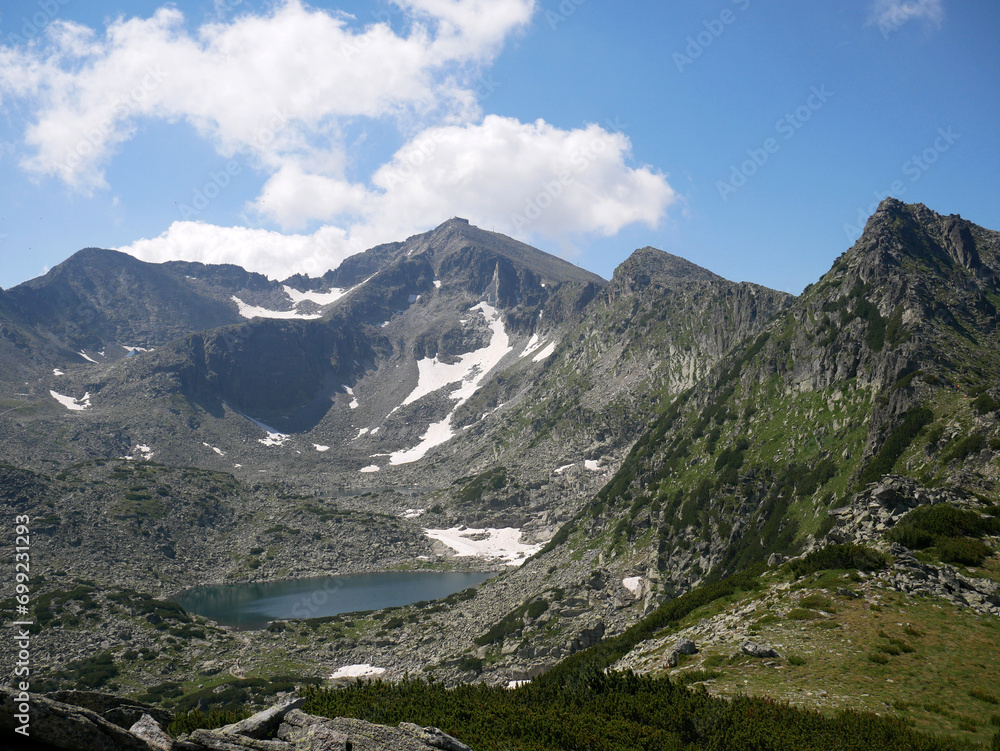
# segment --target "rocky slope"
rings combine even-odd
[[[441,507],[453,523],[524,528],[532,540],[547,540],[605,480],[663,398],[694,382],[735,343],[759,330],[790,296],[748,284],[734,284],[670,255],[649,248],[638,251],[618,270],[610,286],[590,273],[520,243],[454,219],[431,232],[355,256],[324,280],[286,280],[325,304],[322,316],[281,319],[284,311],[257,307],[254,319],[188,334],[160,345],[160,340],[195,324],[191,316],[157,328],[157,347],[114,362],[87,362],[36,373],[12,408],[0,448],[9,462],[25,468],[127,457],[227,471],[250,484],[264,477],[292,484],[303,494],[330,496],[345,487],[435,489],[410,503],[417,510]],[[264,304],[276,285],[233,268],[174,264],[153,267],[129,259],[116,271],[108,270],[121,254],[85,250],[44,279],[14,290],[20,298],[70,296],[80,287],[99,289],[90,337],[119,337],[121,320],[154,318],[168,295],[161,290],[138,308],[139,292],[129,292],[132,276],[142,277],[141,292],[162,277],[212,290],[220,312],[236,305],[219,290]],[[352,285],[343,295],[314,290],[334,284]]]
[[[352,287],[312,320],[264,319],[193,333],[121,362],[85,365],[29,383],[28,404],[5,416],[1,447],[8,459],[3,512],[57,517],[41,545],[67,571],[45,570],[36,586],[59,592],[60,626],[38,636],[54,652],[61,641],[78,658],[103,640],[123,669],[121,686],[221,686],[217,662],[262,676],[289,669],[318,678],[346,665],[377,664],[389,679],[420,671],[449,682],[525,680],[624,630],[675,597],[769,559],[773,566],[834,543],[865,543],[892,558],[876,587],[908,599],[924,593],[988,619],[997,618],[995,506],[1000,434],[997,374],[1000,234],[889,199],[872,216],[861,239],[797,299],[750,284],[735,284],[674,256],[648,248],[635,252],[607,284],[529,248],[454,220],[425,235],[371,250],[320,281],[298,279],[299,288]],[[201,668],[185,662],[166,632],[112,601],[88,624],[86,599],[132,596],[113,587],[99,560],[122,561],[132,588],[166,597],[196,579],[266,579],[353,568],[462,565],[422,530],[460,525],[519,528],[526,542],[549,542],[538,555],[465,595],[391,611],[277,625],[271,630],[238,635],[205,627],[196,644]],[[921,515],[933,506],[968,513],[961,529],[943,532]],[[127,661],[122,633],[141,634],[153,658]],[[621,663],[672,671],[646,655],[664,646],[656,642]],[[74,411],[47,394],[57,384],[77,401]],[[754,634],[734,627],[724,649],[735,649]],[[210,530],[184,535],[206,513]]]

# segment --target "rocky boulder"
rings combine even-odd
[[[29,700],[29,736],[31,741],[70,751],[155,751],[153,747],[145,740],[109,721],[92,710],[54,700],[32,693]],[[19,714],[17,694],[9,689],[0,689],[0,730],[13,731],[16,726],[15,714]]]
[[[780,655],[773,649],[749,640],[742,643],[740,648],[743,653],[755,658],[778,658]]]

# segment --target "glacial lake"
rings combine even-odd
[[[438,599],[477,585],[497,574],[490,573],[428,572],[389,572],[382,573],[347,575],[258,583],[249,583],[200,587],[185,591],[172,599],[190,612],[210,618],[224,625],[246,630],[261,629],[274,620],[316,618],[357,611],[373,610]]]

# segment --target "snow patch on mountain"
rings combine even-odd
[[[386,673],[386,668],[375,667],[370,664],[364,664],[350,665],[339,668],[328,677],[332,679],[374,677]]]
[[[60,394],[50,389],[50,395],[61,404],[68,409],[72,411],[82,411],[88,409],[92,406],[90,402],[90,395],[88,391],[82,398],[78,399],[68,396]]]
[[[421,437],[421,442],[413,448],[397,451],[390,454],[390,464],[395,465],[405,464],[417,461],[423,458],[431,449],[448,441],[455,436],[455,432],[451,426],[451,421],[454,414],[454,410],[443,420],[429,425],[427,430]]]
[[[633,577],[627,577],[622,580],[623,586],[635,596],[637,597],[641,594],[643,583],[643,577],[635,576]]]
[[[345,391],[351,398],[351,402],[349,404],[350,409],[356,409],[360,406],[356,398],[354,398],[354,393],[352,388],[346,385],[342,385],[342,387]]]
[[[524,350],[519,357],[519,360],[533,353],[543,345],[537,333],[534,333],[528,342]]]
[[[480,349],[461,355],[455,363],[444,363],[436,358],[424,358],[418,361],[418,383],[400,406],[404,406],[448,386],[454,386],[448,396],[456,402],[452,411],[441,421],[430,425],[417,446],[391,454],[390,463],[394,465],[409,463],[423,458],[429,450],[450,440],[455,434],[451,424],[455,411],[477,391],[486,377],[513,349],[499,310],[482,301],[471,309],[483,315],[491,330],[491,337],[488,345]]]
[[[258,439],[258,442],[266,446],[282,446],[291,436],[287,434],[284,434],[256,419],[247,415],[237,412],[238,414],[254,423],[258,427],[267,433],[267,437],[263,439]]]
[[[438,541],[455,551],[457,557],[475,557],[491,560],[501,560],[510,565],[519,566],[529,557],[540,551],[545,543],[530,545],[521,542],[522,533],[520,529],[512,528],[488,528],[480,529],[457,527],[449,529],[424,529],[425,534],[430,538]]]
[[[546,359],[552,355],[555,351],[556,343],[551,341],[543,350],[533,357],[533,362],[540,362]]]
[[[309,302],[323,306],[331,304],[345,295],[348,290],[334,288],[326,292],[308,291],[302,292],[284,284],[283,289],[296,307],[303,302]]]
[[[151,460],[154,455],[154,453],[148,445],[142,444],[137,444],[131,454],[124,457],[125,460],[133,461],[136,455],[141,455],[142,459],[146,461]]]
[[[312,320],[320,318],[321,314],[308,314],[300,313],[295,310],[285,311],[277,311],[245,303],[236,296],[232,296],[232,300],[238,305],[239,313],[243,318],[249,319],[258,318]]]
[[[263,439],[258,439],[258,442],[266,446],[282,446],[290,437],[289,435],[276,432],[268,432],[267,438]]]

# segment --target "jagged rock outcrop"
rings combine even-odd
[[[175,741],[163,728],[159,722],[148,714],[143,714],[141,718],[129,728],[130,733],[145,741],[153,751],[175,751]]]
[[[402,723],[396,728],[378,725],[352,718],[327,719],[306,714],[299,709],[305,700],[297,697],[287,699],[240,722],[213,730],[199,729],[173,740],[151,714],[145,713],[127,730],[112,723],[92,710],[37,694],[30,694],[26,702],[30,705],[30,742],[69,751],[473,751],[468,746],[437,728]],[[99,700],[82,692],[63,692],[62,696],[102,706],[106,712],[128,713],[142,707],[163,717],[163,713],[154,708],[125,700],[116,700],[105,695]],[[23,698],[10,689],[0,689],[0,730],[12,733]]]
[[[945,503],[958,506],[967,502],[968,496],[956,490],[944,488],[923,488],[912,479],[899,476],[887,476],[853,497],[848,506],[830,510],[829,514],[835,521],[836,526],[827,533],[827,539],[837,543],[880,543],[884,538],[885,532],[892,528],[910,511],[918,506]]]
[[[225,726],[219,730],[225,734],[234,734],[256,739],[262,739],[274,736],[287,714],[293,710],[299,709],[306,701],[300,697],[294,697],[255,714],[249,718],[230,725]]]
[[[1000,616],[1000,583],[985,578],[967,576],[950,565],[936,565],[917,560],[913,553],[901,545],[893,544],[890,549],[893,560],[893,567],[877,576],[891,588],[904,593],[928,595],[946,600],[961,607],[968,608],[985,615]]]
[[[29,707],[28,737],[31,741],[70,751],[151,751],[152,747],[146,740],[111,722],[92,710],[55,700],[36,694],[30,694],[27,702],[23,702],[19,692],[3,687],[0,691],[0,729],[14,737],[14,729],[22,725],[16,716],[21,714],[19,707],[26,703]]]
[[[63,703],[88,709],[99,714],[105,719],[123,728],[127,729],[147,714],[162,726],[170,725],[174,717],[173,713],[163,709],[115,695],[91,691],[58,691],[47,694],[46,698]]]

